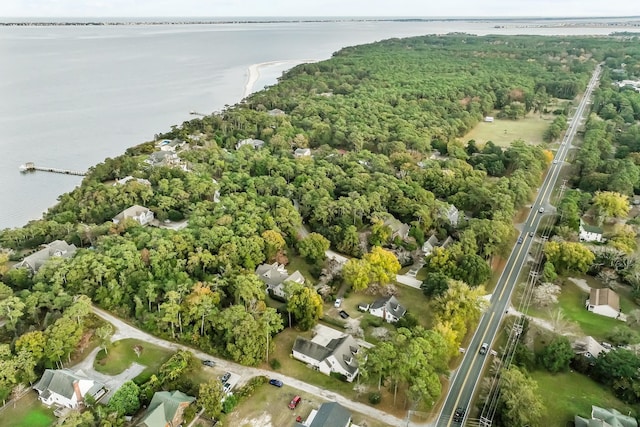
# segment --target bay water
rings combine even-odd
[[[247,93],[275,83],[284,70],[304,61],[327,59],[340,48],[395,37],[462,32],[477,34],[609,34],[613,29],[596,26],[534,26],[510,22],[506,25],[490,21],[343,21],[293,21],[254,23],[76,26],[0,26],[0,228],[21,226],[30,220],[39,218],[46,209],[54,204],[60,194],[70,191],[81,182],[81,177],[40,172],[22,174],[17,169],[22,163],[33,162],[37,165],[83,171],[106,158],[120,155],[127,148],[153,139],[154,135],[192,118],[190,111],[209,113],[238,102]],[[259,79],[247,88],[249,66],[261,63]]]

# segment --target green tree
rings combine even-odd
[[[500,391],[496,413],[501,425],[510,426],[537,426],[544,411],[544,406],[541,398],[538,392],[538,386],[536,382],[514,365],[506,369],[503,369],[501,374]]]
[[[278,252],[283,250],[286,246],[286,242],[281,233],[275,230],[265,230],[261,235],[265,243],[265,256],[268,261],[272,261],[275,257]]]
[[[441,272],[436,272],[432,273],[428,273],[426,277],[421,285],[422,292],[428,297],[437,297],[443,295],[447,290],[449,286],[449,282],[450,278],[445,274]]]
[[[108,406],[110,410],[117,412],[119,415],[134,414],[140,407],[140,402],[139,398],[140,392],[139,387],[132,381],[126,381],[114,394],[109,400]]]
[[[555,373],[562,371],[566,371],[569,367],[569,365],[575,354],[570,342],[565,336],[557,336],[544,348],[540,356],[540,360],[543,366],[550,372]]]
[[[306,237],[299,241],[297,245],[299,253],[311,263],[318,263],[326,258],[325,252],[330,248],[330,241],[320,234],[316,233],[311,233]]]
[[[299,327],[304,331],[311,329],[323,315],[323,305],[321,296],[311,287],[293,282],[289,282],[285,284],[285,291],[287,295],[287,311],[293,315]]]
[[[216,379],[215,379],[208,382],[200,384],[198,398],[198,402],[208,417],[218,419],[222,411],[224,394],[222,383]]]
[[[380,247],[376,246],[368,253],[364,255],[363,260],[369,264],[369,273],[370,281],[376,283],[385,284],[394,280],[401,267],[397,259],[393,253]]]
[[[342,276],[346,284],[351,287],[354,292],[356,292],[367,289],[370,283],[370,272],[371,268],[369,263],[363,260],[352,258],[345,263],[342,269]]]
[[[585,246],[577,242],[562,242],[550,241],[545,244],[544,249],[544,253],[548,261],[553,264],[557,272],[571,271],[585,273],[592,264],[595,259],[595,255]]]
[[[111,338],[114,332],[114,327],[108,323],[101,326],[96,329],[95,334],[99,338],[100,347],[104,350],[106,355],[108,353],[107,348],[111,341]]]

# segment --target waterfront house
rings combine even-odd
[[[141,225],[146,225],[151,222],[154,218],[154,213],[149,209],[145,207],[138,205],[134,205],[124,210],[114,217],[111,221],[115,224],[118,224],[122,221],[126,219],[133,219]]]
[[[116,182],[112,185],[116,186],[120,185],[124,185],[129,182],[133,181],[147,186],[151,186],[151,184],[149,180],[142,178],[136,178],[130,175],[128,176],[123,177],[125,178],[117,179],[116,177]]]
[[[276,262],[272,264],[263,264],[257,267],[255,273],[266,286],[266,290],[270,296],[279,298],[280,299],[286,299],[286,295],[284,283],[287,282],[295,282],[300,284],[304,284],[305,280],[301,273],[296,270],[293,274],[289,274],[284,265]]]
[[[406,314],[406,310],[393,295],[390,297],[379,299],[372,303],[369,308],[369,313],[374,316],[379,317],[390,323],[396,322]]]
[[[178,156],[175,152],[169,151],[158,151],[151,153],[145,162],[151,166],[157,167],[164,166],[172,166],[180,164],[180,160]]]
[[[160,150],[163,151],[168,151],[173,152],[177,151],[181,148],[186,144],[186,142],[178,139],[175,139],[171,140],[163,140],[159,145]]]
[[[591,288],[589,299],[586,300],[585,305],[588,310],[597,314],[613,318],[618,318],[621,314],[620,309],[619,296],[612,290],[607,288],[601,289]]]
[[[327,376],[334,372],[343,375],[349,383],[354,380],[359,370],[359,365],[355,357],[358,352],[360,347],[354,338],[348,334],[342,334],[338,337],[325,336],[327,335],[318,333],[310,340],[301,337],[297,337],[292,350],[292,354],[294,358],[308,364]]]
[[[146,427],[177,427],[182,425],[184,411],[191,403],[195,401],[195,398],[179,391],[161,391],[154,394],[143,418],[137,426]]]
[[[93,397],[96,401],[106,394],[105,385],[88,377],[81,371],[74,371],[67,369],[54,370],[50,369],[46,369],[38,383],[33,387],[39,395],[38,397],[41,402],[47,406],[56,405],[54,406],[76,409],[84,402],[84,398],[88,395]]]
[[[56,240],[48,244],[44,245],[44,248],[24,258],[16,267],[26,267],[33,273],[37,272],[42,265],[49,259],[53,257],[69,258],[73,256],[77,250],[77,247],[73,244],[69,244],[65,241],[61,240]]]

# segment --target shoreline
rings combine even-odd
[[[252,64],[248,68],[248,73],[241,100],[242,100],[254,92],[254,86],[260,78],[260,69],[273,66],[278,66],[292,64],[285,69],[288,70],[298,65],[305,63],[311,63],[318,62],[318,59],[304,59],[300,60],[278,60]]]

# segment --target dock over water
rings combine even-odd
[[[66,169],[47,167],[37,166],[32,162],[27,162],[19,167],[20,172],[26,173],[27,172],[41,171],[48,172],[63,174],[81,176],[85,176],[86,172],[79,171]]]

